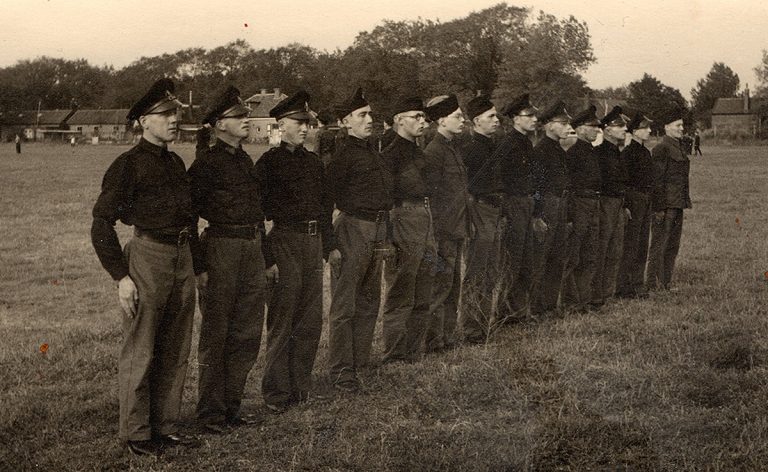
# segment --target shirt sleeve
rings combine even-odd
[[[209,152],[207,147],[203,150],[198,149],[196,160],[193,162],[188,171],[191,181],[191,193],[193,212],[193,216],[191,224],[191,232],[190,247],[192,254],[194,272],[196,276],[208,270],[205,264],[205,246],[204,241],[199,238],[198,230],[199,217],[203,203],[207,201],[211,188],[209,176],[211,172],[207,170],[206,161],[202,158]]]
[[[92,244],[101,263],[113,279],[118,281],[129,274],[127,261],[123,258],[123,252],[115,228],[116,221],[123,218],[132,205],[132,196],[135,183],[127,155],[119,156],[108,169],[103,179],[101,192],[93,209],[93,220],[91,230],[91,236]]]
[[[663,211],[666,207],[665,195],[666,181],[666,175],[669,149],[662,143],[654,147],[652,151],[653,177],[653,189],[651,203],[653,211]]]

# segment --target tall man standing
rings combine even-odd
[[[598,247],[600,198],[602,177],[599,159],[592,144],[598,136],[600,122],[596,115],[596,106],[591,106],[574,117],[571,123],[576,132],[577,140],[566,152],[569,176],[570,192],[568,203],[568,221],[573,225],[568,240],[568,259],[566,263],[563,292],[563,304],[578,311],[588,310],[592,296],[592,282],[595,273]]]
[[[198,419],[206,430],[216,433],[226,432],[227,427],[251,423],[238,414],[247,377],[257,358],[262,335],[265,280],[265,270],[261,244],[264,218],[260,204],[258,181],[251,158],[241,147],[249,132],[248,116],[251,110],[243,103],[238,89],[230,85],[213,103],[203,121],[205,125],[212,126],[217,140],[212,148],[208,148],[206,135],[202,134],[197,158],[188,171],[192,182],[192,200],[195,213],[209,222],[204,234],[204,257],[196,257],[194,263],[200,293],[202,318],[198,356],[200,367],[197,412]]]
[[[119,357],[118,383],[119,387],[120,421],[119,435],[132,453],[140,455],[156,454],[164,446],[189,443],[188,439],[176,434],[189,351],[195,303],[195,283],[190,245],[191,227],[196,221],[192,209],[190,186],[182,158],[167,149],[167,144],[176,138],[177,108],[181,105],[174,95],[174,83],[169,79],[160,79],[130,110],[126,118],[139,121],[143,130],[142,137],[137,145],[117,158],[106,171],[99,196],[94,207],[91,233],[92,243],[101,263],[118,285],[118,295],[122,312],[123,341]],[[127,243],[123,252],[114,227],[117,220],[134,227],[134,238]]]
[[[471,138],[460,150],[467,168],[469,193],[473,196],[472,220],[475,230],[469,243],[466,269],[462,293],[462,324],[465,340],[470,343],[482,343],[487,340],[493,320],[493,292],[498,278],[502,224],[501,214],[503,201],[502,186],[494,153],[495,147],[493,136],[499,126],[499,120],[496,108],[487,95],[472,98],[466,105],[467,115],[472,122]]]
[[[689,192],[689,180],[690,162],[680,142],[683,132],[682,110],[676,110],[664,119],[665,136],[660,143],[653,148],[652,155],[654,171],[653,178],[652,209],[654,213],[651,232],[652,233],[648,268],[648,284],[650,288],[669,289],[673,273],[676,258],[680,245],[683,222],[683,210],[692,207]]]
[[[616,106],[601,119],[604,140],[595,150],[601,169],[601,187],[598,255],[595,275],[593,279],[593,290],[592,303],[594,307],[600,307],[614,294],[619,266],[622,256],[625,220],[631,217],[629,209],[624,206],[624,199],[628,178],[626,166],[618,146],[624,140],[626,133],[626,122],[621,112],[621,107]]]
[[[513,127],[497,148],[495,153],[499,160],[500,174],[504,194],[503,205],[506,222],[503,238],[503,272],[505,276],[506,298],[499,303],[499,319],[524,317],[527,313],[531,283],[534,240],[533,227],[540,229],[544,227],[542,219],[532,220],[534,207],[531,165],[533,146],[527,134],[535,131],[538,120],[536,116],[537,108],[530,103],[529,93],[518,97],[504,108],[503,113],[513,119]]]
[[[435,136],[425,149],[425,154],[429,164],[428,183],[432,197],[431,203],[437,247],[437,257],[426,340],[426,350],[437,351],[453,347],[456,341],[455,336],[461,287],[461,269],[465,240],[469,236],[470,216],[470,197],[467,186],[467,172],[456,144],[456,137],[463,132],[464,116],[455,95],[445,95],[434,98],[428,102],[426,112],[431,121],[436,122],[437,130]]]
[[[331,209],[324,179],[323,163],[318,156],[303,147],[310,117],[308,103],[310,96],[302,90],[280,102],[270,110],[270,116],[277,120],[282,134],[280,146],[267,150],[255,164],[262,194],[262,206],[267,220],[271,220],[275,223],[267,238],[267,268],[275,264],[279,272],[268,304],[267,323],[267,346],[262,391],[267,408],[277,413],[283,412],[289,405],[307,400],[311,386],[311,375],[322,327],[322,292],[324,247],[332,244]]]
[[[418,359],[422,352],[432,291],[432,269],[435,259],[435,247],[429,198],[430,194],[424,154],[415,141],[423,135],[426,124],[426,117],[421,98],[406,98],[394,108],[394,120],[398,134],[384,152],[383,157],[393,176],[393,189],[394,209],[390,212],[393,242],[398,249],[397,264],[387,264],[386,275],[388,289],[383,314],[384,362],[403,361],[410,362]]]
[[[327,166],[327,178],[334,183],[330,188],[332,199],[340,213],[335,222],[335,247],[329,253],[329,264],[337,268],[338,278],[334,288],[329,317],[329,368],[331,380],[338,390],[352,392],[361,388],[357,373],[368,364],[381,295],[382,259],[381,254],[386,239],[389,212],[392,207],[392,177],[382,158],[373,148],[369,140],[372,130],[371,108],[363,95],[362,89],[358,89],[339,109],[347,134]]]
[[[557,102],[539,116],[539,121],[544,124],[545,134],[533,149],[532,170],[535,194],[534,218],[542,218],[545,227],[537,233],[544,235],[535,240],[535,254],[531,309],[532,314],[538,316],[557,308],[566,258],[566,245],[568,233],[566,198],[569,184],[565,150],[560,146],[560,140],[567,137],[572,129],[569,123],[571,119],[562,102]]]
[[[651,204],[651,194],[653,187],[653,165],[650,152],[644,144],[650,136],[652,120],[644,116],[642,112],[637,112],[626,127],[633,140],[622,150],[622,157],[628,169],[628,184],[626,189],[625,204],[633,217],[627,222],[625,230],[622,261],[617,280],[617,296],[630,298],[647,296],[645,285],[645,271],[647,259],[650,227],[652,217]]]

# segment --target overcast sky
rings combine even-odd
[[[372,29],[384,19],[400,20],[420,17],[447,21],[498,3],[493,0],[357,0],[226,1],[204,0],[4,0],[0,14],[3,26],[0,30],[0,67],[14,64],[17,60],[45,55],[70,59],[85,58],[95,65],[111,64],[119,68],[143,56],[151,56],[191,47],[213,48],[239,38],[245,39],[255,48],[270,48],[296,42],[327,50],[349,47],[358,32]],[[589,86],[596,88],[621,85],[640,78],[645,71],[679,90],[687,97],[698,79],[706,75],[714,62],[724,62],[740,76],[742,88],[747,82],[754,91],[756,79],[752,69],[761,62],[761,49],[768,49],[768,3],[758,0],[720,1],[713,0],[579,1],[553,0],[525,0],[507,3],[545,11],[560,17],[571,15],[588,23],[597,62],[584,74]]]

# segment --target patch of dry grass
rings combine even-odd
[[[419,364],[375,366],[364,375],[365,393],[315,399],[280,416],[269,416],[259,428],[239,430],[225,437],[205,436],[199,450],[171,450],[159,460],[129,458],[117,440],[116,359],[120,336],[114,285],[99,265],[89,242],[90,211],[105,168],[123,148],[105,146],[69,148],[30,145],[17,157],[10,145],[0,149],[0,220],[4,236],[0,242],[0,373],[0,470],[319,470],[323,471],[516,470],[762,470],[768,462],[767,297],[768,246],[764,230],[768,222],[764,195],[768,172],[762,148],[712,148],[692,165],[693,210],[687,213],[674,293],[656,293],[645,301],[615,301],[598,313],[504,326],[485,346],[464,347],[429,357]],[[248,384],[243,408],[253,412],[261,407],[259,383],[264,361],[260,359]],[[184,398],[184,416],[192,422],[197,376],[195,345]],[[324,333],[316,367],[319,392],[332,393],[325,376],[328,337]],[[194,148],[182,147],[179,151],[189,163]],[[382,350],[378,331],[374,355]]]

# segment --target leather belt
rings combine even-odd
[[[430,200],[429,197],[422,197],[424,198],[403,199],[396,204],[396,207],[422,207],[429,208],[430,204]]]
[[[474,201],[494,207],[498,208],[502,206],[503,198],[499,195],[480,195],[473,198],[476,200]]]
[[[593,198],[599,198],[602,192],[593,190],[585,189],[576,189],[571,191],[571,194],[576,197]]]
[[[174,246],[182,246],[187,244],[191,235],[189,227],[156,229],[142,229],[135,226],[134,231],[135,237],[162,244]]]
[[[351,211],[345,212],[356,218],[371,222],[381,223],[389,220],[389,210],[372,210],[358,209],[353,212]]]
[[[206,229],[206,234],[211,237],[217,237],[253,240],[260,236],[261,232],[261,229],[259,225],[234,225],[210,224]]]
[[[309,221],[293,222],[284,222],[276,223],[276,227],[283,230],[307,234],[311,236],[315,236],[319,234],[318,231],[319,225],[318,220],[307,220]]]

